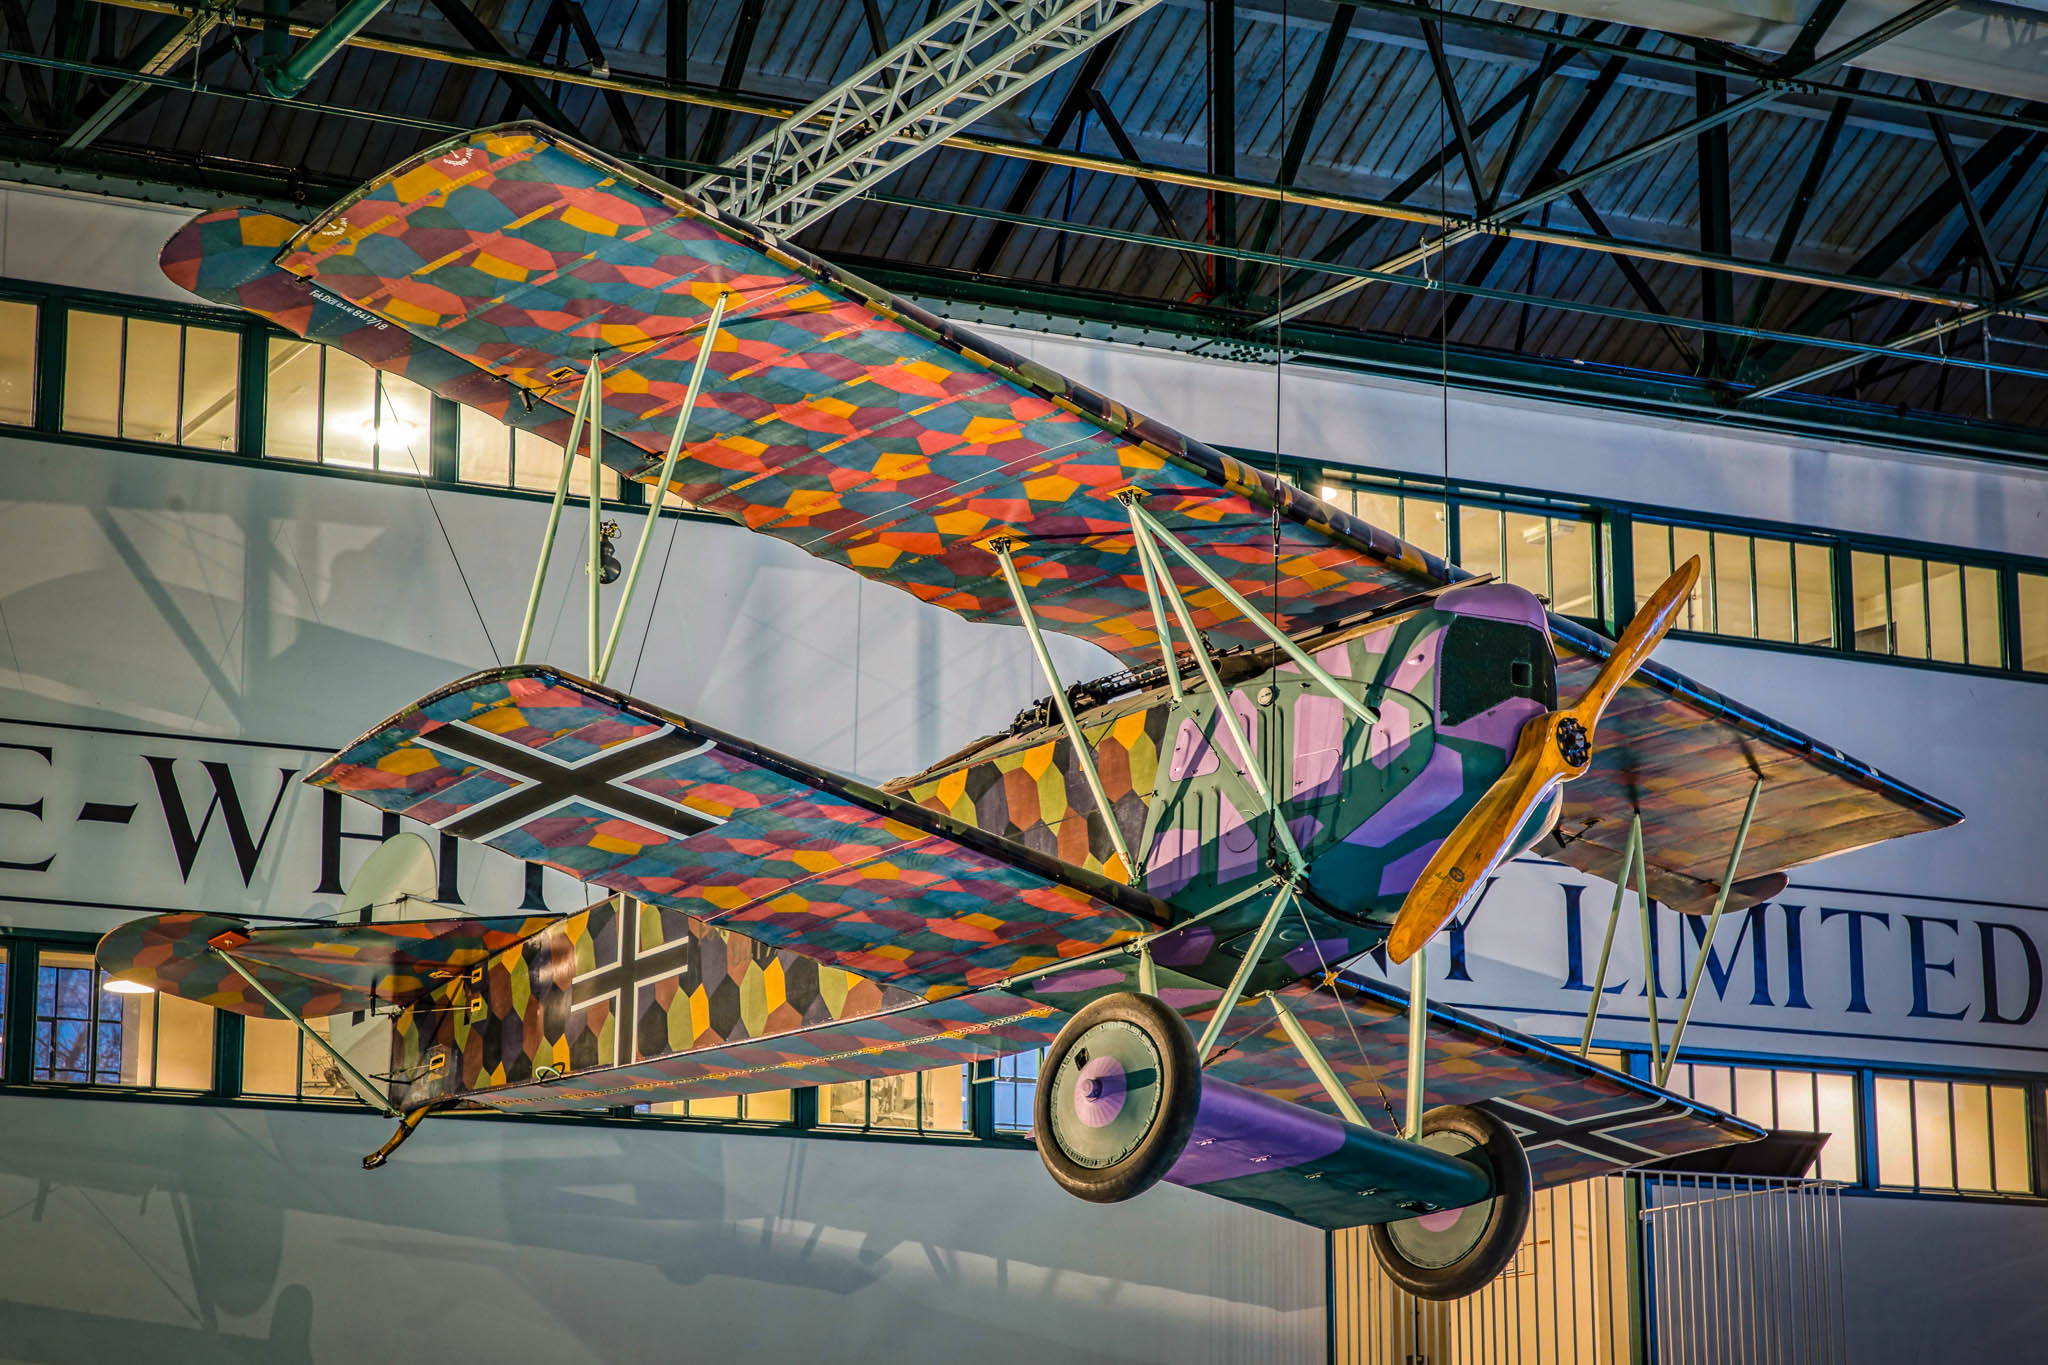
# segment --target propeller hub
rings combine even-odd
[[[1556,740],[1560,754],[1568,764],[1575,768],[1582,768],[1589,762],[1591,751],[1590,738],[1585,728],[1576,718],[1566,717],[1560,721],[1556,731]]]

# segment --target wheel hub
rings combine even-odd
[[[1095,1170],[1114,1165],[1138,1150],[1153,1127],[1160,1110],[1162,1060],[1151,1039],[1140,1028],[1120,1020],[1107,1020],[1087,1030],[1065,1056],[1052,1079],[1051,1118],[1054,1138],[1060,1150],[1075,1163]]]

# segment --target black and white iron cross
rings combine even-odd
[[[1621,1114],[1609,1113],[1576,1123],[1561,1121],[1549,1115],[1497,1097],[1480,1102],[1479,1106],[1513,1127],[1526,1150],[1557,1143],[1590,1156],[1625,1167],[1662,1157],[1667,1153],[1645,1148],[1614,1134],[1613,1129],[1650,1120],[1677,1108],[1669,1101],[1658,1097]]]
[[[642,916],[659,914],[632,897],[617,897],[613,903],[617,951],[606,964],[572,979],[569,1009],[573,1012],[609,1002],[615,1021],[615,1054],[610,1065],[625,1065],[639,1059],[637,996],[641,987],[682,972],[688,968],[693,939],[686,927],[682,938],[666,941],[643,950],[641,943]],[[666,1047],[650,1050],[666,1052]]]
[[[529,746],[504,740],[462,721],[442,725],[421,738],[421,742],[478,761],[517,782],[506,790],[473,805],[439,825],[439,829],[464,840],[483,842],[575,803],[673,837],[685,838],[723,822],[715,817],[623,784],[630,780],[712,747],[710,742],[670,725],[567,763]]]

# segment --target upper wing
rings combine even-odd
[[[1755,1139],[1763,1130],[1690,1100],[1588,1063],[1564,1051],[1450,1008],[1429,1004],[1425,1093],[1427,1105],[1462,1104],[1485,1108],[1515,1128],[1529,1156],[1536,1187],[1566,1183],[1608,1170]],[[1279,992],[1370,1120],[1379,1099],[1402,1096],[1406,1080],[1407,997],[1399,989],[1345,974],[1329,984],[1300,982]],[[1220,1077],[1273,1096],[1333,1113],[1335,1108],[1284,1032],[1266,1014],[1246,1008],[1225,1029],[1229,1050],[1207,1068]]]
[[[315,770],[306,780],[590,882],[610,887],[924,997],[937,999],[1134,938],[1168,923],[1170,910],[1156,899],[906,802],[540,665],[483,672],[446,687],[386,721]]]
[[[1136,663],[1157,646],[1116,490],[1142,488],[1150,511],[1200,548],[1235,588],[1291,633],[1460,577],[1461,571],[1241,461],[1233,459],[543,128],[508,124],[428,150],[363,188],[280,247],[274,264],[355,319],[359,312],[449,354],[463,369],[441,392],[462,399],[478,381],[561,408],[572,403],[593,355],[605,363],[603,458],[630,477],[649,478],[670,435],[714,300],[731,298],[674,483],[692,502],[977,621],[1017,619],[988,540],[999,534],[1022,540],[1017,567],[1045,623]],[[1768,891],[1764,873],[1961,818],[1953,808],[1654,665],[1638,674],[1609,709],[1593,771],[1567,787],[1556,856],[1612,877],[1630,814],[1644,813],[1654,894],[1691,909],[1711,900],[1753,776],[1767,777],[1734,905]],[[1172,568],[1208,637],[1220,647],[1262,638],[1177,563]],[[1562,684],[1575,689],[1606,654],[1605,639],[1554,616]],[[359,326],[335,339],[375,363],[400,343]],[[178,269],[205,280],[205,241]],[[212,229],[225,250],[241,248],[224,217]],[[240,231],[273,242],[277,219]],[[434,383],[412,349],[403,362]]]
[[[370,924],[297,924],[256,928],[234,918],[180,912],[137,918],[105,934],[95,951],[98,965],[113,977],[231,1012],[256,1017],[281,1018],[239,972],[212,951],[219,946],[284,1004],[303,1018],[395,1005],[407,1005],[497,954],[516,947],[556,922],[556,917],[469,917]]]

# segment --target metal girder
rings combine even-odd
[[[1837,100],[1817,138],[1788,212],[1774,243],[1771,264],[1783,265],[1797,242],[1809,210],[1817,195],[1821,179],[1831,162],[1852,104],[1848,97]],[[1764,279],[1753,289],[1746,321],[1751,328],[1760,323],[1777,283],[1771,279]],[[1739,363],[1747,363],[1750,346],[1745,340]],[[1851,84],[1860,79],[1860,73],[1852,70],[1848,75]]]
[[[721,175],[705,178],[692,187],[738,217],[793,234],[1139,17],[1159,0],[964,0],[738,153]]]
[[[1639,269],[1627,256],[1618,254],[1610,257],[1631,288],[1654,313],[1665,319],[1672,318],[1672,312]],[[1687,369],[1696,373],[1701,372],[1701,357],[1686,341],[1678,328],[1667,321],[1660,324],[1660,328]],[[1603,236],[1611,236],[1604,221],[1583,191],[1574,191],[1569,199],[1593,231]],[[1712,340],[1726,334],[1715,325],[1727,320],[1710,317],[1702,320],[1708,325],[1701,329],[1704,336]],[[1525,294],[1533,288],[1525,285]]]
[[[1976,254],[1995,292],[2008,292],[2012,282],[2010,275],[2000,265],[1975,192],[1966,182],[1962,166],[1945,120],[1940,115],[1929,113],[1928,120],[1945,168],[1965,215]],[[1923,93],[1931,93],[1931,87],[1924,80],[1916,83]]]
[[[1550,77],[1570,63],[1575,54],[1567,47],[1554,47],[1547,51],[1535,68],[1473,119],[1469,127],[1478,136],[1517,106],[1527,109]],[[1431,157],[1399,182],[1388,194],[1386,199],[1397,204],[1416,192],[1441,170],[1456,153],[1455,143],[1446,143]],[[1378,218],[1367,216],[1336,234],[1323,249],[1323,258],[1334,260],[1378,224]],[[1300,271],[1281,280],[1274,293],[1283,296],[1310,271]],[[1589,33],[1607,25],[1590,21],[1580,32]],[[1504,160],[1499,175],[1507,174],[1507,164]]]
[[[2025,304],[2048,297],[2048,283],[2014,294],[2002,303],[1971,310],[1925,328],[1879,343],[1880,351],[1910,352],[1914,347],[1999,315],[2013,313]],[[1870,358],[1872,353],[1867,352],[1841,359],[1766,385],[1743,395],[1741,401],[1746,403],[1760,401],[1805,385],[1816,379],[1852,368]],[[1949,365],[1970,363],[1954,357],[1931,356],[1923,358]]]
[[[1121,155],[1128,159],[1136,159],[1136,150],[1121,122],[1100,90],[1091,88],[1088,93],[1089,102],[1103,129]],[[1148,181],[1140,181],[1140,192],[1167,237],[1185,242],[1186,238],[1174,216],[1172,208],[1156,184]],[[1184,249],[1177,256],[1190,273],[1195,286],[1198,290],[1204,282],[1202,258]]]
[[[434,7],[463,38],[480,53],[507,59],[511,55],[492,30],[470,10],[465,0],[428,0]],[[518,99],[522,101],[542,120],[565,131],[576,132],[576,126],[553,98],[529,75],[522,72],[499,71]]]
[[[1236,0],[1208,0],[1206,15],[1208,101],[1207,110],[1207,164],[1211,175],[1234,178],[1236,174],[1237,127],[1235,49],[1236,43]],[[1235,201],[1229,195],[1209,195],[1207,239],[1213,243],[1236,246]],[[1226,258],[1212,256],[1210,266],[1210,292],[1213,297],[1227,300],[1233,296],[1236,284],[1234,270]]]
[[[1836,48],[1796,72],[1764,81],[1758,89],[1708,114],[1695,117],[1495,210],[1489,218],[1515,218],[1606,176],[1780,98],[1794,81],[1829,70],[1892,40],[1935,15],[1953,7],[1957,0],[1922,0],[1919,4]],[[1484,231],[1487,224],[1468,219],[1377,267],[1383,271],[1398,271],[1426,260]],[[1277,311],[1256,325],[1271,327],[1300,314],[1321,307],[1361,286],[1348,281]]]
[[[1049,149],[1062,145],[1078,119],[1090,108],[1089,95],[1105,73],[1121,43],[1124,31],[1120,30],[1092,48],[1065,93],[1046,130],[1042,144]],[[1026,213],[1053,166],[1046,161],[1033,161],[1026,166],[1006,201],[1009,214]],[[992,271],[1015,233],[1014,224],[1000,224],[978,250],[973,268],[978,274]]]
[[[682,86],[688,81],[689,0],[666,0],[664,16],[664,38],[663,57],[665,78],[672,86]],[[687,148],[687,106],[676,102],[665,102],[662,110],[663,144],[666,155],[672,159],[685,156]]]
[[[719,83],[720,92],[736,92],[743,77],[765,9],[765,0],[742,0],[727,49]],[[714,162],[722,159],[724,139],[730,123],[731,113],[728,109],[714,108],[696,148],[696,159],[702,162]]]
[[[1728,134],[1726,122],[1712,122],[1702,129],[1696,146],[1698,228],[1701,251],[1724,256],[1732,254],[1732,198]],[[1734,309],[1732,280],[1726,273],[1704,267],[1699,273],[1702,317],[1713,323],[1732,321]],[[1696,115],[1704,122],[1721,113],[1727,102],[1726,77],[1702,74],[1696,76]],[[1722,375],[1725,357],[1719,333],[1704,333],[1698,373],[1705,379]]]
[[[1352,10],[1340,6],[1333,13],[1308,84],[1293,112],[1293,120],[1283,152],[1277,182],[1290,183],[1296,178],[1316,130],[1352,19]],[[1277,230],[1282,203],[1270,200],[1262,211],[1251,240],[1251,249],[1263,252],[1269,247]]]
[[[1424,18],[1419,21],[1431,63],[1435,85],[1453,131],[1453,139],[1466,170],[1473,202],[1482,213],[1489,206],[1492,198],[1474,138],[1465,118],[1443,43],[1440,26],[1434,19]],[[1504,163],[1502,173],[1503,181],[1508,167]]]
[[[575,36],[585,55],[587,65],[594,70],[609,70],[609,62],[579,0],[556,0],[565,21]],[[607,88],[602,93],[616,128],[632,155],[645,154],[646,145],[620,92]]]
[[[175,18],[162,19],[143,40],[144,54],[132,67],[139,76],[164,77],[198,51],[214,18],[204,10],[181,22]],[[59,145],[65,151],[78,151],[88,146],[129,112],[153,87],[145,81],[131,80],[121,85],[94,112],[66,135]]]
[[[1932,111],[1955,120],[2048,132],[2048,118],[2038,113],[1997,108],[1969,108],[1941,104],[1929,105],[1917,95],[1859,89],[1847,80],[1835,84],[1811,75],[1798,78],[1798,93],[1824,99],[1852,94],[1859,103],[1908,111],[1920,116]],[[1451,9],[1432,10],[1433,17],[1450,28],[1495,34],[1546,46],[1556,45],[1597,56],[1612,56],[1620,52],[1615,44],[1591,36],[1600,23],[1587,24],[1575,34],[1539,30],[1527,25]],[[1733,64],[1727,61],[1651,49],[1634,55],[1641,65],[1688,73],[1722,74],[1741,79],[1756,79],[1760,73],[1755,63]],[[1412,18],[1421,7],[1412,0],[1330,0],[1334,4],[1363,11]],[[1812,63],[1793,63],[1791,51],[1770,66],[1781,78]]]
[[[1848,273],[1875,277],[1899,264],[1924,237],[1954,215],[1957,193],[1984,193],[1995,177],[2004,177],[1997,184],[2008,193],[2022,176],[2014,173],[2014,161],[2033,143],[2035,156],[2040,155],[2036,137],[2006,128],[1985,141],[1964,163],[1961,185],[1949,181],[1929,191],[1918,203],[1905,210],[1887,231],[1852,264]],[[1817,334],[1848,312],[1849,302],[1830,295],[1816,300],[1797,315],[1784,329],[1797,334]],[[1757,350],[1748,362],[1747,372],[1752,375],[1771,373],[1795,348],[1784,343]],[[1991,306],[1996,300],[1976,299],[1965,307]]]
[[[1592,83],[1587,86],[1530,177],[1528,194],[1544,191],[1563,177],[1563,167],[1591,123],[1612,94],[1628,60],[1619,56],[1607,59]],[[1483,286],[1511,243],[1505,235],[1489,239],[1476,262],[1466,274],[1467,283]],[[1455,298],[1446,308],[1443,324],[1446,332],[1455,329],[1469,306],[1471,295]],[[1513,170],[1512,165],[1503,163],[1499,175],[1503,186]],[[1375,268],[1392,274],[1406,267],[1383,264]],[[1324,290],[1317,296],[1330,295],[1337,285]]]

